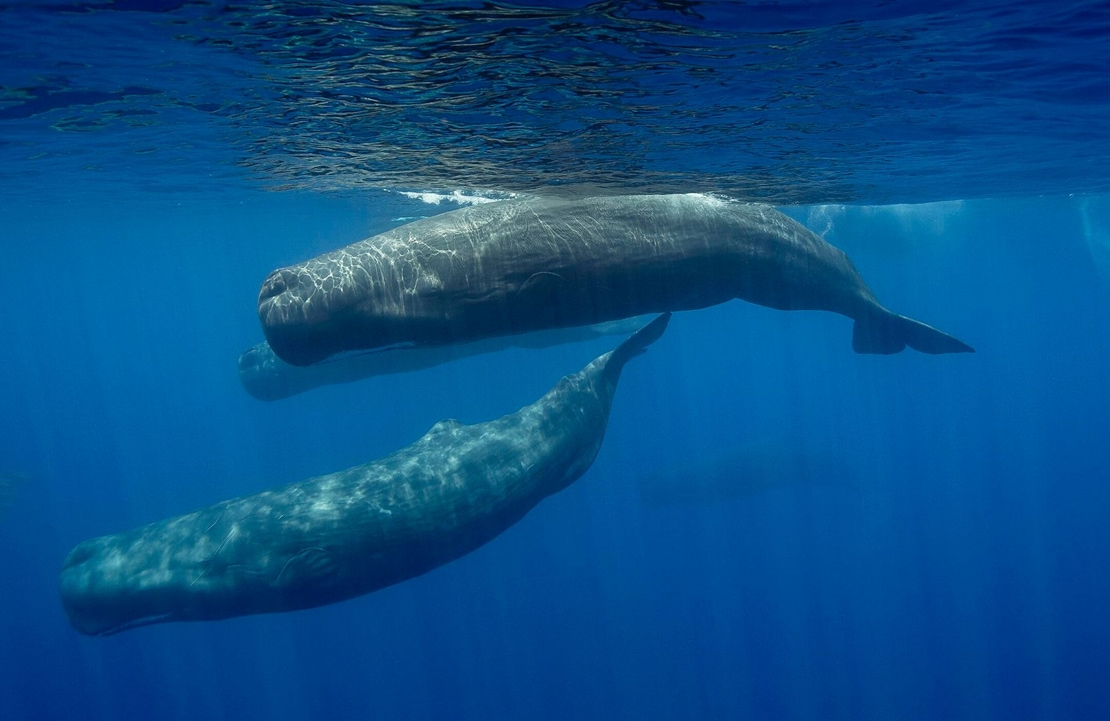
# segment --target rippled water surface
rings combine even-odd
[[[1110,7],[1101,2],[966,2],[782,3],[616,2],[568,3],[559,7],[489,2],[378,3],[300,2],[261,4],[134,2],[0,4],[0,180],[64,189],[73,183],[168,189],[258,184],[271,188],[344,189],[375,187],[488,189],[563,193],[708,190],[781,203],[897,202],[1055,192],[1094,192],[1110,189],[1110,51]]]

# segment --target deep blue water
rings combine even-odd
[[[0,472],[27,472],[0,512],[0,717],[7,719],[643,719],[1110,719],[1109,408],[1110,400],[1109,10],[1105,3],[593,4],[554,9],[480,4],[374,7],[333,3],[243,6],[132,3],[0,5]],[[708,190],[774,202],[849,254],[883,303],[969,341],[976,355],[863,357],[850,351],[851,321],[831,314],[778,312],[736,302],[676,317],[664,338],[624,371],[602,453],[584,477],[481,550],[424,576],[346,603],[304,612],[142,628],[102,639],[72,630],[58,602],[57,569],[74,544],[262,489],[365,462],[410,443],[443,417],[478,423],[517,409],[616,343],[614,338],[541,350],[513,350],[263,404],[245,394],[236,377],[237,354],[261,339],[254,302],[267,272],[454,204],[430,205],[380,188],[498,191]],[[644,505],[637,483],[662,467],[678,475],[764,438],[790,453],[829,453],[853,472],[849,483],[796,483],[666,508]]]

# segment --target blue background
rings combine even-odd
[[[508,351],[415,373],[322,389],[271,405],[252,400],[236,384],[235,357],[260,336],[251,301],[267,269],[390,225],[376,208],[407,216],[423,209],[413,202],[245,193],[240,199],[129,202],[126,210],[78,204],[5,208],[5,224],[19,239],[5,266],[6,368],[0,387],[5,462],[35,474],[0,525],[6,556],[0,635],[3,651],[0,697],[17,718],[577,717],[1098,718],[1110,710],[1104,686],[1110,593],[1104,525],[1110,457],[1105,440],[1107,325],[1106,297],[1088,243],[1107,227],[1084,229],[1106,200],[1043,199],[868,208],[826,207],[791,211],[849,251],[884,303],[942,327],[977,346],[976,355],[864,357],[850,351],[850,320],[823,313],[779,313],[737,302],[676,317],[666,337],[624,372],[603,451],[585,477],[482,550],[423,577],[344,604],[292,614],[146,628],[98,640],[71,631],[57,601],[56,574],[64,554],[78,541],[378,457],[414,440],[439,418],[482,421],[516,409],[613,344],[608,340],[538,351]],[[805,449],[830,446],[857,474],[851,487],[791,485],[722,502],[654,509],[640,504],[636,479],[656,468],[691,466],[768,435]]]

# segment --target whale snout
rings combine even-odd
[[[320,314],[325,312],[330,305],[329,295],[317,280],[314,275],[300,266],[290,266],[273,271],[264,280],[259,290],[258,303],[259,318],[264,325],[293,326],[319,320]]]
[[[73,627],[83,634],[98,636],[109,635],[128,629],[171,619],[172,614],[166,602],[167,588],[158,583],[138,583],[128,562],[119,549],[104,544],[101,539],[93,539],[77,546],[64,561],[60,577],[60,594],[63,607]]]
[[[258,311],[259,320],[270,349],[281,360],[293,366],[309,366],[337,353],[350,349],[350,336],[358,336],[364,324],[357,307],[365,294],[363,285],[341,283],[336,278],[302,265],[283,268],[272,272],[264,281],[259,292]]]
[[[68,555],[63,564],[60,579],[60,589],[62,605],[72,625],[83,634],[100,635],[110,632],[113,627],[120,625],[123,621],[106,601],[103,585],[98,577],[97,569],[99,562],[96,540],[81,543]]]
[[[280,295],[289,289],[293,274],[291,270],[283,268],[271,272],[263,282],[260,290],[259,301],[260,302],[274,298]]]
[[[327,325],[329,304],[325,299],[325,295],[310,276],[296,267],[274,270],[263,282],[259,293],[258,306],[259,319],[270,347],[277,356],[289,364],[302,366],[309,365],[323,359],[328,353],[321,350],[317,341],[320,325]]]

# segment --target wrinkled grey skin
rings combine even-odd
[[[273,272],[261,286],[258,311],[266,338],[279,357],[293,365],[308,365],[344,351],[405,345],[438,346],[554,328],[580,326],[644,314],[704,308],[736,298],[777,309],[833,311],[856,320],[852,347],[863,353],[896,353],[908,345],[926,353],[969,352],[972,348],[936,329],[895,314],[880,305],[845,254],[787,216],[768,206],[735,202],[702,195],[645,195],[590,198],[579,200],[543,199],[512,200],[475,206],[417,221],[308,261]]]
[[[375,376],[413,371],[431,367],[459,359],[506,349],[511,347],[538,348],[599,338],[605,335],[626,335],[646,324],[646,318],[637,317],[620,321],[575,328],[559,329],[498,338],[491,338],[457,345],[396,348],[331,359],[311,366],[294,366],[281,361],[265,341],[241,353],[238,364],[239,379],[246,391],[256,399],[267,401],[284,399],[321,386],[352,382]]]
[[[615,390],[623,365],[661,335],[670,317],[662,315],[608,354],[562,380],[537,402],[496,420],[471,426],[450,420],[440,422],[414,444],[377,461],[250,496],[222,502],[196,512],[79,544],[65,560],[60,579],[62,603],[74,627],[85,634],[104,635],[158,622],[211,620],[241,615],[301,609],[345,600],[409,579],[469,553],[509,528],[544,498],[566,487],[588,470],[602,443]]]

